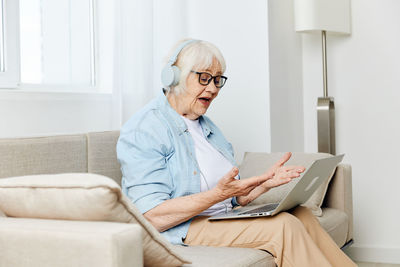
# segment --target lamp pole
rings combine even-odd
[[[326,32],[327,31],[323,30],[321,35],[322,37],[322,54],[323,72],[323,94],[324,97],[328,97],[328,93],[327,74],[327,62],[326,43]]]
[[[318,152],[322,152],[329,153],[334,155],[336,154],[335,145],[335,112],[334,101],[333,97],[328,97],[327,71],[327,64],[326,41],[326,31],[322,30],[322,54],[323,76],[323,97],[318,97],[317,108],[318,134]]]

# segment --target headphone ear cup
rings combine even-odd
[[[168,62],[164,67],[161,72],[161,78],[162,84],[166,87],[174,86],[178,84],[180,79],[181,72],[179,68],[178,67],[173,65],[176,61],[179,54],[183,48],[191,43],[195,42],[199,42],[199,40],[191,39],[180,44],[168,61]]]
[[[179,83],[180,75],[180,69],[176,66],[175,66],[168,65],[164,67],[161,73],[161,79],[164,86],[168,87],[176,85]]]
[[[180,70],[177,66],[172,66],[171,68],[173,69],[174,75],[173,86],[177,85],[179,83],[181,71]]]
[[[171,65],[167,65],[162,69],[161,76],[161,80],[164,86],[168,87],[172,85],[174,81],[174,72]]]

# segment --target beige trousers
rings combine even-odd
[[[310,267],[338,266],[342,267],[353,266],[357,266],[353,261],[344,254],[328,234],[321,226],[319,222],[309,209],[300,206],[290,212],[284,212],[272,217],[264,217],[245,219],[239,219],[215,221],[208,221],[206,217],[198,217],[193,220],[184,243],[190,245],[199,245],[221,247],[231,247],[254,248],[267,251],[272,254],[278,267],[294,266],[299,267],[305,266]]]

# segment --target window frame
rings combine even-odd
[[[2,17],[4,24],[5,56],[6,72],[0,74],[0,91],[5,90],[28,92],[85,93],[94,93],[107,94],[112,93],[112,89],[114,72],[113,69],[115,57],[113,50],[114,40],[109,41],[110,37],[115,35],[115,26],[117,14],[115,14],[116,6],[115,1],[103,0],[89,0],[90,10],[89,16],[91,21],[90,24],[91,29],[90,33],[91,59],[90,66],[91,70],[90,85],[59,84],[33,83],[22,83],[20,70],[21,66],[20,53],[20,42],[19,37],[20,33],[19,20],[20,22],[19,5],[19,0],[0,0],[0,5],[2,2],[4,7],[3,16],[0,12],[0,21]],[[107,22],[112,21],[112,26],[104,30],[100,27],[105,24],[98,18],[101,16],[108,16]],[[114,9],[109,13],[110,5]],[[106,43],[104,46],[102,42]]]
[[[20,79],[20,71],[19,44],[19,1],[5,0],[0,0],[0,18],[3,30],[0,30],[0,41],[3,47],[3,59],[0,60],[4,62],[4,71],[0,73],[0,89],[5,88],[13,89],[18,87],[18,83]]]

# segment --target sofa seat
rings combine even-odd
[[[247,248],[214,247],[200,246],[180,246],[178,245],[174,247],[180,254],[185,255],[185,258],[193,262],[192,264],[182,265],[189,267],[201,267],[205,266],[212,267],[232,267],[247,266],[256,267],[260,266],[267,267],[276,267],[273,256],[266,252],[258,250]]]

